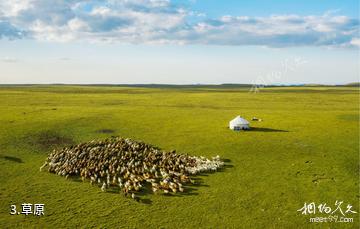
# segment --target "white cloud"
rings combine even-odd
[[[18,62],[18,59],[10,57],[5,57],[0,60],[3,62],[10,63],[14,63]]]
[[[107,7],[103,6],[98,6],[100,7],[95,7],[95,8],[91,10],[90,14],[93,15],[97,16],[96,15],[106,16],[111,14],[111,10]]]
[[[4,1],[0,1],[0,17],[4,16],[5,17],[14,17],[18,15],[22,11],[24,11],[32,7],[31,2],[30,0],[10,0],[6,1],[6,0]]]
[[[61,61],[69,61],[72,59],[68,57],[62,57],[58,59]]]
[[[69,20],[67,24],[68,26],[71,31],[86,31],[90,30],[90,28],[86,22],[78,18],[74,18],[70,20]]]
[[[355,46],[360,47],[360,38],[353,38],[350,42],[351,45]]]
[[[321,46],[356,47],[359,39],[359,20],[340,15],[336,15],[332,12],[326,12],[322,15],[301,16],[297,15],[273,15],[266,17],[233,16],[225,15],[217,19],[207,17],[203,14],[179,7],[168,0],[109,0],[105,1],[95,0],[62,0],[57,1],[37,0],[0,0],[0,38],[5,37],[12,39],[25,37],[41,40],[64,42],[76,40],[83,40],[91,42],[147,43],[156,44],[205,44],[228,45],[257,45],[274,47],[295,46]]]

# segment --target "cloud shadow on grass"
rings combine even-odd
[[[9,156],[3,155],[5,156],[1,155],[0,154],[0,158],[3,158],[5,160],[14,162],[19,163],[23,163],[22,159],[17,157]]]

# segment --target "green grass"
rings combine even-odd
[[[265,88],[255,95],[246,89],[182,88],[131,88],[117,87],[39,86],[23,87],[0,87],[0,228],[32,227],[49,228],[92,226],[110,228],[117,227],[157,228],[161,227],[170,228],[359,228],[359,213],[348,217],[354,217],[354,223],[309,223],[309,216],[303,216],[297,210],[306,202],[326,203],[333,208],[335,200],[341,200],[352,205],[354,210],[359,211],[359,88],[339,87],[327,87]],[[214,156],[218,154],[229,161],[229,165],[224,171],[200,176],[200,184],[194,186],[192,191],[184,195],[170,196],[149,194],[144,197],[147,203],[138,203],[119,194],[101,192],[100,188],[85,183],[74,181],[46,172],[38,171],[50,151],[55,147],[97,139],[105,138],[112,135],[118,135],[144,141],[168,150],[172,149],[194,155]],[[45,217],[9,215],[11,204],[16,204],[18,209],[22,203],[45,203]],[[251,122],[255,130],[246,132],[234,132],[227,129],[228,121],[240,114],[249,120],[254,116],[262,118],[264,122]]]

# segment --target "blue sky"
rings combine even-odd
[[[233,15],[263,16],[267,16],[273,14],[288,14],[309,15],[311,14],[316,15],[320,15],[327,11],[337,11],[341,14],[355,18],[359,18],[359,1],[355,0],[348,0],[344,1],[334,0],[304,0],[300,1],[282,0],[274,0],[270,1],[258,0],[227,0],[223,1],[215,0],[198,0],[194,1],[189,1],[193,9],[199,11],[204,12],[212,17],[219,17],[226,14]],[[182,0],[177,2],[183,2]]]
[[[0,0],[0,83],[162,83],[181,84],[204,83],[251,83],[274,84],[313,83],[337,84],[359,81],[359,2],[350,0],[346,1],[268,1],[252,0],[236,1],[200,0],[180,1],[158,0],[110,0],[106,1],[90,0],[77,1],[63,0],[56,1],[36,0]]]

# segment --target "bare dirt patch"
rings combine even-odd
[[[116,131],[112,129],[100,129],[95,131],[98,133],[113,133]]]
[[[37,147],[46,150],[56,148],[67,145],[70,145],[75,143],[72,138],[65,136],[62,135],[53,131],[45,131],[34,135],[29,138],[29,143],[36,146]]]

